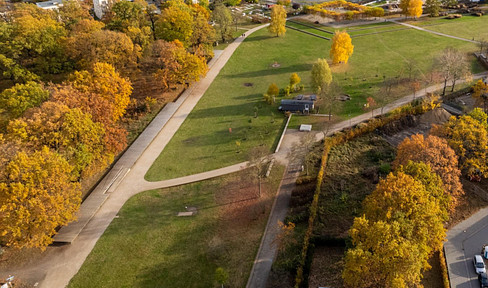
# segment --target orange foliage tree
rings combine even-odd
[[[397,156],[392,166],[396,168],[401,165],[407,165],[408,161],[420,162],[421,161],[427,164],[431,167],[433,172],[440,176],[442,180],[447,193],[449,193],[452,197],[451,209],[455,206],[456,200],[463,193],[460,177],[461,173],[458,167],[458,158],[452,148],[448,146],[447,140],[431,135],[425,138],[422,134],[413,135],[411,138],[406,138],[403,142],[398,145]]]
[[[330,57],[332,58],[333,64],[342,63],[347,63],[349,58],[353,53],[354,47],[352,44],[351,38],[347,32],[343,31],[336,31],[333,37],[332,42],[333,40],[332,46],[330,52]]]
[[[72,167],[61,156],[45,147],[35,152],[18,152],[11,160],[0,163],[0,238],[6,245],[18,248],[29,247],[38,247],[43,249],[53,241],[51,237],[55,232],[56,227],[65,225],[75,219],[75,213],[79,208],[81,201],[81,190],[79,182],[74,182],[71,173]]]

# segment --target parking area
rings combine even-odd
[[[457,225],[448,231],[447,236],[447,241],[444,246],[451,287],[464,288],[471,288],[480,287],[473,263],[473,256],[481,253],[483,245],[488,244],[488,208],[483,208],[475,214]],[[485,264],[488,262],[485,258]]]

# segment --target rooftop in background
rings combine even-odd
[[[35,4],[40,8],[49,10],[56,9],[59,7],[63,6],[62,1],[63,0],[51,0],[49,1],[39,2]]]

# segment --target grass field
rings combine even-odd
[[[425,18],[419,21],[410,21],[409,24],[420,26],[426,29],[468,39],[480,40],[481,39],[488,40],[488,30],[484,28],[488,25],[488,16],[477,17],[469,15],[465,15],[461,18],[456,19],[434,18]]]
[[[285,117],[277,110],[278,104],[271,106],[263,102],[262,95],[271,83],[275,83],[282,88],[287,85],[290,74],[294,72],[298,73],[305,87],[305,93],[312,92],[309,87],[311,67],[317,58],[328,58],[331,42],[296,31],[288,29],[285,37],[272,37],[265,29],[261,29],[248,37],[237,50],[212,84],[195,108],[146,174],[146,179],[152,181],[168,179],[215,169],[246,160],[248,151],[253,147],[265,145],[271,152],[276,144]],[[344,92],[350,94],[352,99],[331,112],[341,118],[353,117],[364,112],[363,107],[367,97],[378,97],[379,86],[383,79],[383,75],[387,77],[400,77],[407,60],[415,58],[419,74],[425,73],[431,67],[433,58],[447,46],[452,46],[467,52],[477,50],[474,44],[435,35],[412,29],[389,33],[382,33],[353,38],[354,52],[348,63],[332,67],[334,77],[343,88]],[[482,69],[474,63],[472,72],[477,72]],[[385,24],[380,24],[378,29],[386,29]],[[273,63],[278,63],[281,67],[273,68]],[[253,85],[248,87],[243,84]]]
[[[127,202],[102,236],[76,276],[71,281],[69,287],[158,287],[173,288],[189,287],[200,288],[220,287],[214,280],[216,267],[223,267],[229,275],[228,287],[245,287],[264,229],[270,209],[284,170],[282,166],[275,165],[269,178],[264,181],[261,197],[257,198],[258,193],[257,182],[250,180],[255,178],[246,171],[215,179],[169,189],[148,191],[135,196]],[[198,212],[194,217],[176,217],[177,212],[185,211],[185,206],[197,207]]]

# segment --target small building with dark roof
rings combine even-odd
[[[279,108],[280,111],[300,112],[306,114],[310,112],[310,111],[314,109],[314,101],[306,99],[300,100],[282,99]]]

